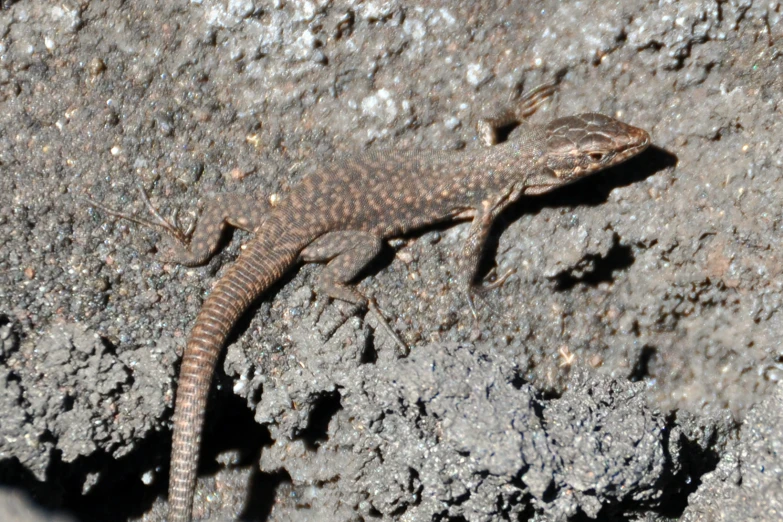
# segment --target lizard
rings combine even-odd
[[[479,121],[479,134],[489,147],[459,151],[405,152],[381,150],[336,157],[305,177],[274,207],[253,195],[223,194],[207,204],[196,225],[184,232],[177,221],[164,219],[154,208],[142,188],[140,192],[155,221],[122,214],[91,200],[89,204],[117,217],[162,230],[178,241],[171,261],[190,266],[203,264],[217,251],[222,231],[229,225],[254,233],[236,260],[219,279],[204,302],[188,338],[181,363],[173,419],[173,434],[168,497],[170,522],[185,522],[191,519],[200,444],[207,399],[216,362],[234,324],[247,308],[288,271],[300,262],[326,262],[318,281],[319,293],[370,309],[374,304],[350,284],[380,252],[384,241],[441,222],[472,220],[462,251],[460,285],[476,318],[472,297],[474,290],[496,287],[514,271],[510,270],[491,283],[476,283],[479,260],[495,217],[524,196],[538,196],[634,157],[648,147],[651,136],[644,130],[595,112],[554,119],[544,126],[523,122],[556,88],[550,82],[530,91],[511,108]],[[498,130],[513,123],[520,125],[505,142],[498,143]]]

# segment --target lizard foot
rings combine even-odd
[[[189,243],[190,238],[195,228],[195,220],[187,230],[183,230],[179,224],[177,213],[173,214],[171,220],[168,220],[162,216],[152,204],[143,188],[139,184],[138,189],[142,199],[153,217],[154,221],[141,218],[120,212],[111,208],[88,197],[79,197],[84,201],[86,205],[96,208],[111,216],[138,224],[142,226],[163,232],[176,241],[181,246],[186,248]]]
[[[312,324],[317,330],[322,342],[326,342],[352,317],[363,310],[369,312],[373,315],[377,328],[381,329],[394,343],[398,357],[404,357],[409,353],[409,349],[388,323],[374,299],[368,299],[366,303],[348,303],[348,308],[338,312],[339,318],[329,317],[324,317],[324,313],[329,302],[333,301],[333,298],[326,297],[322,298],[318,297],[312,312]]]
[[[504,284],[508,278],[516,272],[516,269],[510,268],[504,272],[499,276],[495,277],[492,281],[469,286],[466,293],[468,305],[474,320],[474,331],[480,331],[480,323],[474,297],[478,297],[482,298],[490,291],[498,288]],[[495,315],[502,313],[494,307],[486,303],[492,310]],[[497,271],[493,267],[493,272]],[[492,278],[491,274],[488,278]]]
[[[516,268],[510,268],[498,276],[495,276],[494,280],[477,285],[476,289],[477,293],[485,293],[491,290],[496,289],[503,285],[510,276],[516,273]],[[493,274],[497,270],[493,269]],[[490,274],[490,279],[492,276]]]
[[[346,303],[347,309],[344,306],[336,307],[340,309],[333,314],[328,314],[324,315],[328,305],[334,301],[331,297],[317,297],[311,314],[313,327],[322,343],[328,342],[341,327],[350,319],[367,308],[361,304]]]
[[[374,298],[369,298],[367,308],[374,315],[377,323],[380,327],[389,337],[395,345],[398,358],[406,357],[410,351],[409,347],[405,344],[395,331],[391,327],[380,310]]]

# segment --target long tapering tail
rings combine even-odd
[[[173,422],[173,438],[169,485],[169,522],[189,522],[191,517],[202,431],[207,398],[216,363],[230,330],[238,318],[258,296],[282,276],[297,259],[301,246],[299,238],[281,238],[272,244],[257,237],[224,276],[219,281],[201,309],[187,343],[180,370]]]

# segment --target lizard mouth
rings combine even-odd
[[[613,164],[618,164],[640,153],[649,147],[651,140],[649,133],[642,129],[630,126],[627,126],[629,129],[626,145],[617,152],[614,158]]]
[[[532,186],[526,187],[524,191],[524,195],[529,196],[534,196],[543,194],[563,185],[563,183],[551,183],[549,184],[540,184]]]
[[[586,165],[577,167],[571,175],[575,177],[579,177],[617,165],[644,151],[651,143],[650,135],[645,130],[619,122],[614,122],[615,127],[612,138],[602,145],[602,150],[584,153],[588,160]]]

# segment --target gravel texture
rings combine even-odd
[[[145,188],[156,208],[189,224],[209,194],[239,191],[273,199],[336,153],[387,148],[452,150],[481,148],[473,125],[478,117],[544,81],[560,80],[559,94],[531,118],[535,123],[578,112],[603,112],[650,131],[656,146],[620,167],[543,197],[527,199],[499,219],[483,272],[515,268],[517,275],[479,301],[480,332],[456,286],[459,254],[468,225],[435,228],[395,242],[358,286],[374,299],[412,351],[401,359],[372,317],[315,297],[316,265],[295,269],[243,317],[220,365],[208,414],[195,514],[204,520],[389,521],[783,520],[783,233],[783,2],[746,0],[661,2],[314,0],[151,2],[7,1],[0,2],[0,480],[0,508],[24,521],[56,516],[25,507],[21,490],[40,507],[78,521],[163,520],[177,364],[191,324],[205,296],[250,236],[238,231],[205,267],[187,268],[160,262],[168,238],[90,208],[85,197],[145,217],[138,186]]]

